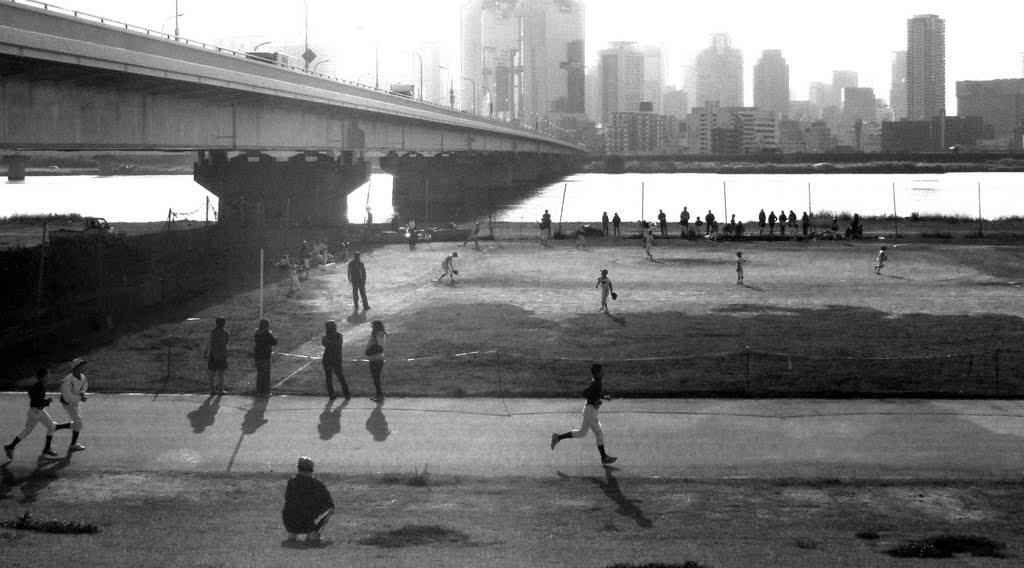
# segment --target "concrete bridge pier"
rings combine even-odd
[[[571,172],[573,164],[564,158],[543,154],[519,153],[445,153],[429,157],[416,153],[399,154],[392,152],[380,160],[382,169],[393,175],[393,206],[403,224],[411,217],[421,226],[440,226],[447,221],[464,221],[481,217],[527,196],[531,192]]]
[[[8,176],[8,181],[24,181],[26,173],[26,168],[28,161],[28,157],[20,155],[8,155],[3,157],[3,162],[7,164]]]
[[[194,167],[194,180],[220,199],[218,220],[225,223],[246,225],[264,222],[280,226],[341,226],[347,223],[347,195],[369,180],[369,163],[352,152],[344,152],[336,159],[328,154],[313,152],[297,154],[284,161],[260,152],[248,152],[231,157],[224,151],[201,151]]]

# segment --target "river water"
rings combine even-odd
[[[662,208],[671,221],[678,221],[679,213],[685,205],[693,215],[705,215],[710,208],[719,220],[728,220],[726,212],[745,222],[755,219],[761,207],[767,211],[824,211],[858,213],[865,216],[896,214],[904,218],[914,213],[977,217],[980,211],[985,220],[1024,215],[1024,173],[741,175],[701,174],[578,174],[539,189],[533,196],[495,213],[495,221],[538,221],[546,208],[555,220],[570,222],[599,220],[603,212],[618,213],[624,222],[655,218]],[[207,198],[211,205],[211,221],[219,200],[193,181],[190,175],[158,176],[28,176],[24,182],[6,182],[0,185],[0,218],[16,214],[74,213],[102,217],[112,222],[145,222],[166,220],[170,209],[177,219],[205,220]],[[391,175],[374,173],[369,182],[348,196],[349,221],[361,224],[368,204],[379,223],[393,216],[391,204]]]

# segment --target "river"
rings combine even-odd
[[[656,218],[660,208],[675,222],[685,205],[695,217],[712,210],[719,220],[728,220],[726,212],[745,222],[755,219],[761,207],[769,211],[793,210],[799,215],[805,210],[858,213],[864,216],[918,214],[977,217],[980,209],[982,218],[1024,217],[1024,173],[879,174],[737,175],[673,173],[669,174],[578,174],[539,189],[533,196],[495,213],[495,221],[537,221],[546,208],[555,220],[570,222],[599,220],[603,212],[616,213],[625,221]],[[7,182],[0,186],[0,218],[16,214],[72,213],[102,217],[112,222],[145,222],[166,220],[170,209],[177,219],[205,220],[207,199],[211,202],[211,221],[219,200],[186,175],[156,176],[28,176],[24,182]],[[377,222],[391,218],[391,175],[374,173],[369,182],[349,195],[349,221],[361,223],[368,203]]]

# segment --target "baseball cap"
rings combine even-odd
[[[303,456],[299,458],[297,466],[298,470],[301,471],[314,472],[314,462],[309,457]]]
[[[87,360],[81,357],[79,357],[74,359],[71,363],[71,368],[74,369],[83,364],[87,363]]]

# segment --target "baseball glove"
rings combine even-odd
[[[611,296],[613,300],[617,300],[618,294],[612,291]]]

